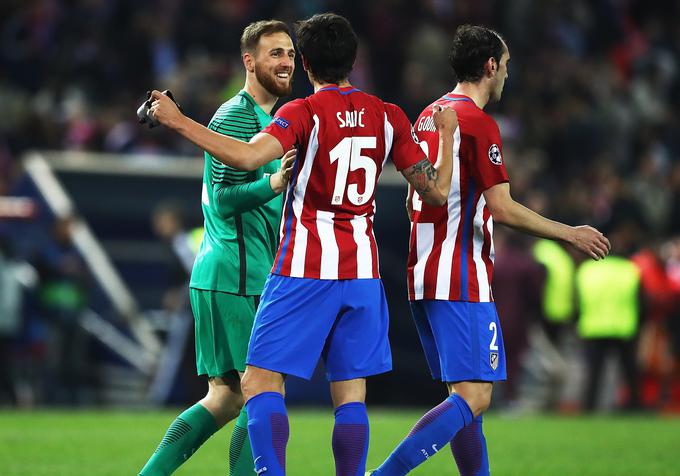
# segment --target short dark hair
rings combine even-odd
[[[263,36],[281,32],[291,36],[290,28],[284,22],[277,20],[263,20],[249,24],[244,30],[242,34],[240,44],[241,54],[247,53],[254,53],[259,43],[260,38]]]
[[[478,82],[484,75],[484,66],[488,59],[493,57],[499,64],[505,48],[505,42],[499,33],[486,27],[466,24],[458,27],[455,33],[449,55],[449,61],[458,82]]]
[[[296,22],[296,29],[297,45],[299,52],[304,58],[311,73],[316,80],[331,83],[336,83],[347,78],[353,67],[357,55],[358,43],[357,37],[348,20],[340,15],[329,13],[317,14],[306,20]]]

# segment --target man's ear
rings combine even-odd
[[[485,64],[485,70],[486,74],[490,77],[494,75],[498,70],[498,64],[495,58],[494,57],[490,57]]]
[[[249,73],[253,73],[255,69],[255,60],[252,54],[248,52],[245,52],[242,57],[243,63],[245,68]]]
[[[308,63],[304,56],[300,55],[301,60],[304,71],[309,71]]]

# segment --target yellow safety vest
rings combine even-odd
[[[538,240],[533,247],[534,258],[545,267],[547,272],[543,295],[543,312],[548,321],[559,323],[563,323],[569,320],[574,314],[574,282],[576,266],[571,256],[562,246],[551,240]]]
[[[204,227],[197,227],[189,231],[187,235],[188,240],[188,244],[190,248],[194,253],[194,255],[197,255],[204,235],[205,230]]]
[[[576,274],[576,284],[580,306],[580,318],[578,324],[578,330],[581,337],[586,339],[599,338],[607,338],[630,339],[636,335],[639,317],[639,299],[640,273],[636,265],[631,261],[625,258],[616,256],[610,256],[601,261],[586,261],[579,268]]]

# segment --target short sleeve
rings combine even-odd
[[[419,162],[427,157],[419,145],[411,124],[401,108],[393,104],[385,103],[387,119],[393,130],[393,140],[391,153],[393,162],[399,172]]]
[[[474,157],[474,162],[471,167],[475,181],[481,190],[485,190],[495,185],[509,181],[502,153],[502,146],[499,129],[495,122],[491,119],[487,117],[483,123],[474,132],[475,152]]]
[[[299,144],[303,144],[311,129],[310,124],[312,121],[309,110],[306,106],[304,99],[298,99],[285,104],[280,108],[270,124],[261,132],[269,134],[276,138],[285,152]]]

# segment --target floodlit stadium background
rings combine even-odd
[[[148,89],[171,89],[187,115],[205,124],[218,106],[242,87],[244,76],[238,48],[241,31],[251,21],[274,17],[290,22],[327,9],[348,16],[360,38],[361,49],[351,80],[355,86],[402,106],[413,121],[426,105],[454,87],[447,57],[450,35],[459,23],[481,23],[495,28],[507,39],[512,59],[502,101],[487,108],[499,124],[514,198],[547,216],[572,224],[592,224],[616,238],[616,253],[637,259],[648,279],[642,291],[642,319],[634,340],[641,404],[654,414],[680,411],[680,112],[680,7],[677,2],[592,0],[318,1],[109,1],[9,0],[0,7],[0,405],[18,408],[183,405],[201,397],[205,384],[194,375],[191,317],[186,297],[187,274],[173,244],[177,215],[183,219],[180,231],[190,232],[200,225],[201,152],[177,135],[138,126],[134,112]],[[533,240],[500,229],[497,240],[498,280],[495,284],[513,385],[499,385],[493,409],[502,412],[548,410],[572,413],[582,409],[587,371],[585,346],[575,329],[578,313],[557,330],[563,337],[556,347],[546,337],[541,269],[532,256]],[[389,169],[378,192],[377,230],[382,270],[390,305],[394,371],[369,383],[369,404],[429,407],[443,397],[443,388],[430,379],[405,299],[405,262],[409,227],[403,207],[405,186]],[[603,411],[626,408],[630,402],[618,363],[612,360],[605,368],[597,409]],[[325,382],[319,378],[309,384],[290,380],[288,402],[321,406],[329,401]],[[298,60],[293,98],[312,93]]]

